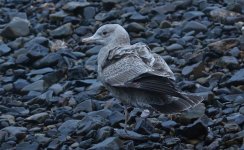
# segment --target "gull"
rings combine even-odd
[[[82,39],[82,42],[87,43],[93,43],[102,45],[97,58],[98,66],[97,70],[98,74],[98,80],[100,80],[104,86],[114,97],[122,102],[125,107],[125,132],[127,127],[128,115],[127,106],[132,106],[152,111],[156,111],[165,114],[172,114],[181,112],[195,106],[201,102],[204,98],[188,93],[186,93],[178,89],[175,82],[175,78],[173,73],[167,64],[161,56],[155,53],[153,53],[147,45],[143,43],[130,44],[130,37],[126,30],[120,24],[107,24],[102,26],[90,37]]]

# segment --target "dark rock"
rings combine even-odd
[[[97,55],[95,55],[91,56],[88,60],[86,60],[85,64],[85,68],[89,71],[96,71],[97,69]]]
[[[90,148],[88,149],[91,150],[118,150],[122,148],[122,141],[117,137],[110,137],[101,142],[97,144],[96,144]]]
[[[165,144],[167,146],[172,146],[178,144],[181,140],[179,138],[175,137],[167,137],[169,138],[165,138],[163,142],[163,144]]]
[[[116,133],[120,138],[128,140],[132,140],[145,141],[149,139],[148,136],[137,133],[133,131],[128,131],[127,129],[126,133],[124,129],[118,129],[114,131],[116,132]]]
[[[63,20],[64,18],[64,17],[68,16],[68,14],[61,10],[61,11],[56,12],[52,14],[49,15],[51,16],[49,16],[51,20],[55,21],[59,20]]]
[[[226,133],[234,132],[238,132],[240,129],[239,125],[233,122],[234,123],[226,123],[224,126]]]
[[[82,36],[86,35],[86,34],[91,32],[91,29],[89,27],[85,26],[81,26],[77,28],[74,30],[74,34],[75,33],[80,36]]]
[[[46,56],[48,54],[49,50],[48,48],[44,46],[37,43],[32,43],[34,44],[29,44],[24,47],[28,50],[27,56],[31,58],[40,58]]]
[[[219,53],[223,53],[229,50],[234,47],[238,46],[240,42],[238,39],[234,38],[228,38],[226,39],[225,39],[218,41],[208,44],[209,49]]]
[[[183,121],[181,122],[191,122],[191,120],[197,119],[201,117],[205,114],[205,109],[206,109],[204,105],[205,104],[200,103],[202,104],[199,104],[193,108],[190,109],[180,114],[180,115],[179,119]]]
[[[96,14],[96,8],[94,7],[85,7],[83,11],[83,15],[85,19],[93,19]]]
[[[192,66],[185,66],[182,70],[182,75],[186,76],[193,75],[195,79],[196,78],[201,77],[203,74],[203,72],[205,68],[203,63],[201,62],[199,62],[199,63],[191,65]]]
[[[108,118],[112,113],[112,111],[108,109],[101,109],[103,110],[93,111],[88,113],[89,116],[100,116],[104,118]]]
[[[21,143],[16,145],[16,150],[38,150],[39,146],[39,144],[35,142],[31,143],[27,142],[23,142]]]
[[[34,67],[37,68],[47,67],[55,65],[59,62],[59,59],[60,61],[62,57],[58,54],[56,53],[49,53],[49,54],[42,58],[43,59],[38,60],[34,63]]]
[[[54,84],[48,89],[52,90],[55,94],[56,95],[60,94],[63,90],[63,86],[62,85],[57,83],[58,84]]]
[[[79,11],[83,10],[83,8],[88,6],[91,4],[87,2],[79,2],[71,1],[73,2],[69,2],[63,6],[63,9],[67,11],[73,11],[71,12]]]
[[[134,147],[137,149],[160,149],[160,148],[162,144],[158,143],[150,142],[151,141],[144,143],[143,143],[136,146]]]
[[[69,69],[67,73],[67,78],[70,80],[78,80],[83,79],[86,75],[87,77],[87,73],[84,67],[82,66],[76,66],[74,67]]]
[[[106,139],[107,138],[112,135],[113,132],[113,128],[108,126],[107,126],[100,128],[97,132],[96,140],[98,141],[102,141]]]
[[[29,122],[39,123],[43,123],[49,116],[47,112],[43,112],[41,113],[35,114],[31,116],[29,116],[28,118],[24,119]]]
[[[86,100],[80,103],[75,107],[73,111],[76,113],[79,112],[83,111],[81,112],[90,112],[94,110],[95,108],[95,106],[92,100]]]
[[[187,22],[183,27],[182,31],[185,32],[193,31],[200,32],[206,32],[207,31],[207,27],[204,25],[198,22],[194,21],[189,21],[191,22]]]
[[[145,30],[145,27],[138,23],[134,22],[131,23],[127,25],[129,26],[126,27],[126,31],[131,32],[140,32]]]
[[[111,125],[113,126],[124,120],[124,114],[121,113],[117,111],[116,111],[112,113],[108,118],[110,122]]]
[[[175,43],[176,44],[172,44],[166,47],[166,50],[169,51],[173,51],[182,50],[183,48],[183,46],[179,44]]]
[[[11,50],[10,46],[9,48],[8,45],[4,44],[2,44],[0,43],[0,56],[8,54]]]
[[[176,131],[177,134],[180,135],[184,136],[188,138],[193,139],[198,138],[202,136],[206,136],[208,133],[208,129],[207,125],[200,120],[196,120],[194,123],[186,126],[182,126],[178,129]]]
[[[102,0],[102,3],[105,10],[110,10],[111,9],[117,4],[121,2],[121,0]]]
[[[95,17],[96,20],[106,22],[104,21],[108,21],[118,18],[120,13],[118,13],[120,12],[116,10],[112,10],[106,13],[101,13],[103,12],[98,13]]]
[[[47,147],[47,149],[52,150],[56,150],[60,148],[62,143],[62,142],[57,139],[55,139],[51,141]]]
[[[55,70],[49,67],[45,67],[47,68],[38,69],[34,70],[34,69],[30,71],[31,72],[27,74],[30,76],[37,75],[41,75],[52,72]]]
[[[199,11],[186,11],[188,12],[184,13],[183,17],[186,19],[188,19],[188,20],[196,18],[201,17],[205,15],[203,12]]]
[[[240,69],[239,71],[235,72],[231,78],[227,81],[227,84],[231,84],[240,85],[244,83],[244,69]]]
[[[14,17],[11,21],[11,22],[7,24],[3,30],[2,29],[1,34],[3,37],[10,38],[16,38],[22,36],[26,36],[30,33],[29,24],[30,24],[28,20],[16,17]]]
[[[60,38],[68,36],[72,34],[73,32],[72,25],[71,23],[67,23],[49,32],[51,36],[53,36],[55,38]]]
[[[163,121],[161,124],[164,129],[169,129],[174,127],[178,124],[176,122],[172,120],[167,120],[169,121]]]
[[[134,22],[147,22],[148,20],[148,16],[144,16],[139,13],[133,13],[130,17],[129,19]]]
[[[21,89],[22,89],[29,84],[29,82],[23,79],[19,79],[15,81],[14,84],[14,89],[17,91],[21,91]]]
[[[64,122],[58,129],[59,132],[63,135],[69,135],[75,132],[77,128],[80,121],[81,120],[68,120]]]
[[[35,82],[28,85],[21,89],[23,90],[20,90],[24,92],[33,91],[40,91],[41,92],[45,90],[46,88],[47,90],[47,86],[45,85],[45,81],[43,80],[39,80]]]
[[[77,132],[76,130],[77,134],[84,134],[84,135],[88,133],[88,132],[92,130],[96,130],[108,124],[108,121],[104,118],[100,116],[86,116],[78,123]]]
[[[227,67],[231,69],[238,68],[239,64],[238,60],[234,57],[232,56],[224,56],[220,58],[218,62],[218,65],[222,67]]]
[[[135,131],[139,133],[144,133],[149,134],[154,132],[154,127],[151,122],[147,119],[142,118],[138,118],[137,120],[136,118]]]
[[[176,10],[176,5],[172,3],[168,4],[167,4],[160,6],[156,7],[153,9],[152,10],[152,11],[157,13],[161,15],[162,15],[173,12]]]
[[[1,131],[5,131],[8,132],[9,136],[11,136],[15,137],[19,140],[20,140],[26,137],[27,128],[23,127],[7,126],[9,127],[6,127],[2,129],[1,130]]]

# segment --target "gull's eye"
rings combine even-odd
[[[106,36],[108,33],[109,32],[106,31],[102,32],[102,35]]]

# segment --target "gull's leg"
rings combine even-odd
[[[129,117],[127,107],[128,106],[124,105],[124,109],[125,117],[125,124],[124,129],[127,134],[127,129],[128,117]]]

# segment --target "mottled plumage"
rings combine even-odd
[[[98,55],[98,78],[111,93],[116,98],[126,105],[130,105],[146,109],[159,111],[168,114],[180,112],[194,106],[204,100],[200,97],[184,93],[175,87],[175,77],[166,62],[158,54],[152,53],[150,49],[143,43],[139,43],[131,45],[128,33],[124,29],[124,28],[117,24],[108,24],[99,28],[93,36],[82,40],[85,42],[95,42],[103,45]]]

